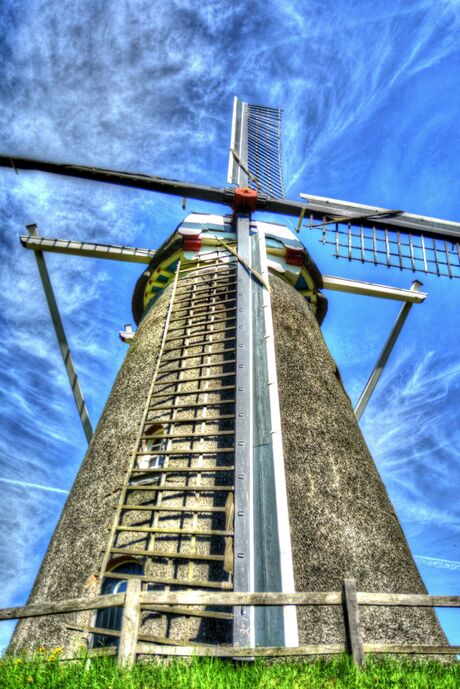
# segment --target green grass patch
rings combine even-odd
[[[40,689],[377,689],[397,688],[402,689],[460,689],[460,663],[443,664],[436,661],[417,661],[393,659],[368,658],[364,670],[358,671],[347,656],[328,661],[324,660],[296,662],[292,661],[269,663],[263,661],[239,663],[203,658],[186,661],[175,660],[168,662],[138,662],[132,670],[119,669],[112,658],[93,659],[88,665],[84,659],[72,662],[59,662],[59,652],[36,654],[33,658],[11,657],[0,658],[0,689],[21,689],[29,687]]]

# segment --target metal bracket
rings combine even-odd
[[[413,304],[407,301],[401,308],[388,338],[360,397],[354,410],[355,416],[358,421],[361,417],[373,393],[396,342]],[[416,280],[412,282],[411,292],[418,292],[423,283]]]
[[[92,437],[93,431],[85,401],[81,390],[62,322],[42,251],[35,250],[35,256],[49,309],[59,346],[66,370],[78,412],[88,444],[90,443]],[[31,224],[26,226],[29,232],[32,237],[38,237],[37,225]]]

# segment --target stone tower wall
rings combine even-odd
[[[355,577],[358,590],[421,593],[425,590],[384,486],[357,425],[349,399],[337,377],[335,364],[329,353],[316,320],[302,296],[278,277],[272,276],[272,303],[288,497],[296,590],[340,590],[344,577]],[[37,577],[29,602],[50,601],[96,594],[98,589],[97,577],[113,516],[118,490],[123,480],[142,414],[159,347],[170,288],[167,288],[156,306],[148,312],[140,326],[117,378]],[[370,608],[360,610],[364,639],[369,642],[446,643],[433,610],[413,609]],[[66,625],[87,625],[91,621],[88,612],[21,621],[11,643],[11,649],[62,646],[72,651],[81,641],[81,634],[69,630]],[[344,640],[342,609],[318,607],[299,610],[300,643],[335,643]]]

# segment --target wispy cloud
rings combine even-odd
[[[449,570],[456,571],[460,571],[460,562],[458,561],[447,560],[438,558],[434,558],[425,556],[415,555],[415,560],[421,564],[436,568]]]
[[[0,477],[0,482],[8,483],[13,485],[22,486],[25,488],[29,488],[59,493],[67,495],[69,491],[54,487],[20,480],[9,479]]]

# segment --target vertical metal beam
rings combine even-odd
[[[61,319],[49,276],[44,257],[41,251],[35,251],[35,255],[39,271],[50,313],[58,341],[59,346],[73,394],[79,415],[88,444],[91,440],[93,431],[85,401],[80,387],[77,375],[74,368],[70,350]],[[32,224],[26,226],[31,236],[38,237],[37,225]]]
[[[282,577],[280,555],[281,535],[279,529],[276,495],[276,485],[272,436],[272,424],[269,391],[269,373],[266,343],[266,322],[265,318],[266,306],[264,294],[268,290],[258,281],[254,280],[252,284],[253,352],[253,437],[254,515],[254,586],[256,591],[282,591]],[[275,606],[263,606],[255,609],[255,628],[256,646],[285,646],[285,632],[283,620],[283,608]],[[251,225],[252,253],[252,267],[260,274],[262,270],[260,252],[261,247],[257,239],[257,227],[255,223]]]
[[[235,425],[235,505],[234,528],[234,590],[245,592],[253,591],[253,549],[252,498],[253,492],[252,479],[252,346],[251,283],[250,274],[239,260],[237,268],[237,291],[236,384]],[[234,608],[233,641],[234,646],[251,647],[255,646],[254,627],[254,608],[246,606],[239,606]],[[238,253],[245,261],[250,262],[249,218],[245,216],[236,218],[236,226]]]
[[[278,559],[278,579],[269,581],[267,576],[267,591],[278,590],[287,593],[295,591],[295,587],[289,517],[282,434],[273,324],[270,293],[260,282],[253,282],[253,289],[259,295],[260,307],[254,317],[261,335],[260,348],[264,350],[265,356],[260,356],[259,352],[255,352],[258,361],[263,359],[266,366],[263,378],[263,387],[261,391],[265,397],[266,413],[268,420],[268,426],[265,430],[263,441],[268,449],[268,456],[272,465],[272,484],[271,488],[273,499],[271,510],[276,523],[275,528],[267,539],[274,550],[268,563],[269,577],[272,573],[271,561]],[[278,620],[284,645],[288,647],[299,646],[298,635],[297,612],[295,605],[278,608]],[[265,235],[262,224],[256,223],[257,232],[253,237],[253,266],[269,285],[269,279]],[[268,624],[269,635],[265,632],[267,642],[274,645],[278,640]],[[254,486],[256,469],[256,443],[254,439]],[[256,623],[258,613],[271,608],[259,608],[256,612]],[[275,533],[279,537],[275,543]],[[256,644],[258,642],[256,625]],[[254,428],[257,422],[254,418]]]
[[[294,591],[294,582],[285,478],[270,296],[266,287],[250,273],[249,267],[261,274],[268,285],[268,273],[264,232],[245,215],[238,215],[236,222],[239,261],[238,267],[237,346],[237,394],[235,452],[235,554],[234,589],[238,591]],[[294,607],[264,606],[253,609],[246,607],[235,609],[234,628],[234,644],[260,646],[298,646],[297,615]]]
[[[359,421],[364,411],[375,388],[392,351],[413,304],[406,302],[400,310],[396,320],[388,338],[384,346],[376,364],[356,405],[354,412],[357,420]],[[422,285],[418,280],[413,281],[410,289],[413,291],[418,291]]]

